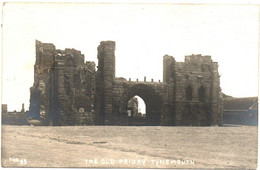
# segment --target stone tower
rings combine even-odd
[[[97,121],[101,124],[105,123],[106,124],[113,124],[114,120],[113,119],[112,110],[113,86],[113,82],[115,78],[115,42],[111,41],[102,41],[98,47],[98,60],[97,81],[97,86],[96,97],[97,101],[96,105]]]

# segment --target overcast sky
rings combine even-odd
[[[60,3],[7,3],[3,8],[3,52],[2,103],[8,104],[8,110],[20,110],[22,103],[26,103],[24,108],[28,109],[30,96],[29,89],[33,84],[35,56],[35,40],[54,44],[57,49],[74,48],[81,51],[85,56],[85,60],[97,62],[97,47],[100,41],[109,40],[116,41],[116,76],[142,80],[145,75],[149,81],[152,77],[155,81],[162,80],[162,59],[165,54],[171,55],[178,61],[184,61],[184,56],[194,54],[211,55],[213,60],[219,63],[219,70],[221,77],[221,88],[224,93],[236,97],[257,96],[258,80],[257,74],[258,68],[258,6],[234,5],[187,5],[165,4],[88,4],[80,3],[76,4]]]

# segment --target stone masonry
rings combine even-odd
[[[30,90],[31,91],[30,106],[30,116],[42,119],[46,125],[132,125],[132,120],[127,113],[129,106],[129,99],[133,100],[136,95],[142,98],[146,105],[146,115],[143,121],[142,125],[163,125],[172,126],[176,125],[195,126],[223,125],[222,100],[218,69],[218,64],[212,61],[210,56],[195,55],[185,56],[185,62],[176,62],[172,56],[165,55],[163,58],[163,82],[145,81],[133,81],[122,78],[115,77],[115,42],[111,41],[102,41],[98,47],[98,63],[97,70],[94,62],[85,62],[84,56],[81,52],[74,49],[57,50],[53,44],[43,43],[36,40],[36,58],[34,74],[34,83]]]

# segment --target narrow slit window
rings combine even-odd
[[[198,97],[199,101],[205,101],[205,88],[202,86],[201,86],[198,91],[198,95],[200,95]]]
[[[185,99],[191,101],[192,99],[192,87],[190,86],[188,86],[185,91]]]

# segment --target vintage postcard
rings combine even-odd
[[[184,4],[170,3],[80,2],[76,3],[68,2],[4,2],[2,6],[2,34],[1,85],[2,89],[1,104],[2,117],[1,152],[1,167],[32,168],[128,168],[207,169],[256,169],[258,157],[258,102],[259,6],[252,4]]]

